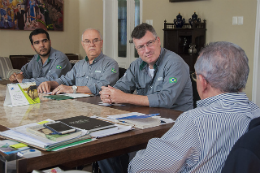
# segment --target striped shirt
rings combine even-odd
[[[128,168],[128,172],[132,173],[143,172],[141,173],[162,172],[171,172],[192,173],[197,172],[202,173],[220,172],[229,153],[232,147],[235,143],[244,133],[248,131],[248,126],[251,120],[260,116],[260,110],[257,105],[249,101],[245,93],[226,93],[205,99],[197,102],[197,108],[183,113],[177,120],[173,127],[160,138],[154,138],[150,140],[145,150],[138,151],[136,155],[130,163]]]

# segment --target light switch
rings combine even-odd
[[[243,16],[238,16],[237,19],[237,24],[239,25],[243,25]]]
[[[233,16],[232,19],[232,25],[237,25],[237,16]]]
[[[146,23],[152,25],[153,25],[153,20],[146,20]]]

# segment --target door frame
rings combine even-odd
[[[118,20],[117,22],[118,16],[118,0],[103,0],[103,53],[110,57],[114,59],[118,62],[119,66],[128,69],[129,65],[133,59],[130,56],[129,58],[129,54],[130,50],[134,55],[134,46],[132,42],[130,46],[128,45],[130,39],[131,41],[131,30],[134,28],[127,27],[127,45],[128,43],[127,50],[127,57],[125,58],[118,58],[118,46],[117,48],[118,42]],[[143,0],[140,0],[140,23],[142,23],[143,7]],[[134,22],[134,17],[129,15],[129,10],[127,10],[127,18],[130,19],[126,21],[129,26],[130,22]],[[126,4],[132,8],[133,8],[133,6],[134,0],[128,0]]]
[[[260,68],[260,0],[257,0],[257,4],[256,21],[255,37],[254,54],[254,59],[253,74],[253,78],[252,95],[252,101],[258,105],[260,108],[260,89],[259,91],[260,85],[260,74],[259,76],[260,70],[259,72]]]

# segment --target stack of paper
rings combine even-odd
[[[152,114],[144,114],[136,112],[132,112],[127,114],[111,115],[107,117],[112,120],[116,120],[120,122],[127,123],[125,124],[131,125],[138,128],[144,129],[146,128],[158,126],[162,124],[170,123],[175,122],[171,119],[161,118],[162,117],[158,116],[159,114],[160,113]]]
[[[91,141],[91,136],[86,134],[84,131],[78,136],[62,141],[56,142],[58,141],[53,141],[46,138],[35,135],[33,135],[29,132],[26,129],[29,127],[39,125],[36,123],[32,123],[27,125],[17,127],[6,131],[0,132],[0,135],[4,137],[12,139],[23,142],[28,144],[39,148],[45,150],[51,150],[57,147],[61,148],[59,149],[67,148],[71,146],[73,146],[76,144],[73,142],[77,142],[80,143],[77,141],[87,142]]]
[[[158,118],[148,117],[150,118],[129,119],[125,119],[124,121],[128,124],[130,124],[134,126],[135,127],[143,129],[152,127],[159,126],[161,124],[161,120]]]

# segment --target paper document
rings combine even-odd
[[[93,132],[89,134],[93,137],[100,138],[102,138],[103,137],[112,135],[125,132],[134,129],[132,126],[125,125],[121,125],[117,124],[115,125],[119,128],[118,129],[114,129],[110,131],[104,130]]]

